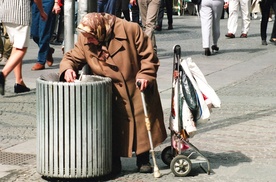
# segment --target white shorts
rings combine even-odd
[[[25,47],[28,47],[29,43],[30,35],[30,26],[18,25],[20,24],[7,23],[3,22],[4,26],[5,25],[7,32],[9,36],[10,41],[13,46],[13,47],[21,49]]]

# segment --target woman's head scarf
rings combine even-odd
[[[112,29],[116,19],[116,16],[110,14],[102,13],[88,13],[83,17],[78,26],[78,29],[80,29],[85,31],[93,35],[99,42],[102,45],[110,39],[112,31]]]

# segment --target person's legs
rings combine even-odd
[[[262,17],[260,29],[261,33],[261,37],[262,41],[266,41],[267,35],[267,27],[269,15],[270,10],[270,6],[267,2],[261,1],[260,4],[261,11]],[[263,42],[263,45],[265,45],[265,42]]]
[[[106,2],[107,4],[107,0],[98,0],[97,3],[97,12],[104,12],[104,9]]]
[[[220,22],[223,6],[223,2],[221,1],[213,1],[212,12],[213,19],[212,28],[213,32],[212,30],[213,38],[213,45],[217,46],[218,40],[220,36]]]
[[[115,13],[116,17],[117,17],[121,18],[122,8],[122,0],[116,0],[116,4]]]
[[[139,18],[139,6],[137,5],[135,6],[131,6],[132,16],[132,22],[135,22],[139,24],[140,23],[139,20],[140,16]]]
[[[48,54],[50,50],[50,47],[49,42],[52,34],[53,28],[52,30],[53,22],[55,15],[52,13],[53,1],[49,0],[44,0],[43,3],[44,10],[47,14],[48,15],[48,19],[45,21],[44,21],[41,19],[40,18],[39,25],[39,42],[38,47],[39,45],[38,58],[38,63],[42,65],[44,65],[46,62]]]
[[[130,21],[130,17],[129,6],[129,0],[122,0],[122,10],[124,17],[127,21]]]
[[[153,47],[155,51],[157,51],[156,38],[155,40],[154,30],[156,23],[158,13],[160,5],[160,0],[152,0],[148,5],[148,9],[145,11],[147,11],[145,20],[145,24],[143,23],[145,28],[145,32],[149,37],[152,41]]]
[[[104,12],[115,15],[116,7],[116,0],[108,0],[105,5],[104,10]]]
[[[228,33],[230,33],[235,34],[238,26],[238,21],[239,5],[239,1],[233,0],[229,0],[229,10],[228,27]]]
[[[2,72],[5,78],[9,75],[12,70],[15,69],[16,66],[19,65],[23,58],[27,50],[27,47],[20,49],[13,47],[9,60],[3,69]],[[23,81],[22,76],[20,79],[21,71],[17,71],[16,73],[15,71],[16,81],[17,83],[21,83],[17,81],[19,81],[23,82],[22,79]],[[17,74],[18,73],[20,74]]]
[[[139,172],[144,173],[151,173],[152,171],[152,169],[149,158],[149,151],[148,151],[146,152],[145,152],[136,156],[137,157],[136,164],[138,168]]]
[[[146,20],[148,8],[148,4],[146,0],[138,0],[139,12],[140,12],[142,27],[145,28],[146,24]]]
[[[240,0],[240,4],[242,16],[242,32],[240,33],[244,34],[248,34],[250,23],[250,4],[251,6],[250,0]]]
[[[172,2],[173,4],[172,0],[166,0],[166,8],[167,12],[168,24],[168,29],[173,29],[173,25],[172,27],[173,21],[173,11]]]
[[[276,20],[275,22],[274,20],[273,27],[271,35],[271,39],[269,40],[272,40],[275,44],[276,42],[276,22],[275,24]],[[276,2],[273,2],[272,4],[272,8],[274,12],[275,15],[276,13]]]
[[[12,46],[8,35],[6,29],[4,25],[4,34],[5,38],[4,45],[3,57],[8,59],[10,56],[12,50]]]
[[[210,47],[211,28],[212,24],[212,10],[209,4],[209,2],[204,2],[206,1],[202,2],[200,9],[201,30],[202,34],[202,47],[205,49],[209,49]]]
[[[164,14],[164,10],[165,2],[164,1],[166,0],[162,0],[160,1],[161,3],[159,9],[157,20],[157,24],[156,29],[157,31],[161,31],[162,29],[162,25]]]

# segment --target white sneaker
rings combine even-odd
[[[1,61],[0,62],[0,66],[5,66],[8,60],[6,57],[3,57]]]

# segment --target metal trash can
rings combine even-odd
[[[39,78],[37,80],[37,159],[37,172],[46,177],[61,178],[86,178],[103,176],[111,172],[112,164],[112,118],[111,114],[112,90],[111,78],[102,77],[91,75],[83,75],[82,81],[73,83],[46,81]]]

